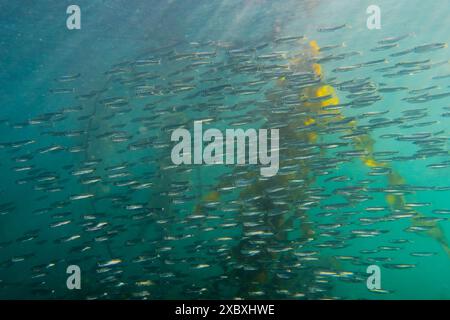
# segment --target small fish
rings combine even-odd
[[[91,194],[87,193],[89,194],[84,194],[74,195],[70,196],[70,200],[73,201],[79,200],[86,199],[94,197],[94,194]]]
[[[318,32],[331,32],[345,28],[346,28],[350,27],[346,24],[343,24],[341,25],[329,27],[322,27],[317,29]]]
[[[112,259],[107,261],[99,263],[98,262],[98,267],[103,268],[117,265],[122,263],[122,260],[120,259]]]
[[[413,48],[412,50],[416,53],[422,53],[436,50],[444,48],[446,48],[449,46],[445,43],[434,43],[430,44],[427,44],[418,46]]]

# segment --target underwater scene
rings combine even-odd
[[[0,0],[0,258],[0,299],[141,299],[156,300],[179,299],[389,299],[450,299],[450,59],[448,23],[450,12],[447,1],[397,0],[140,0],[12,1]]]

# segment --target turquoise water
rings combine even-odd
[[[449,256],[445,251],[449,230],[450,161],[448,147],[450,52],[445,46],[427,47],[423,45],[448,43],[445,1],[380,1],[381,30],[369,30],[366,25],[368,1],[193,1],[80,1],[81,30],[66,29],[68,2],[24,1],[16,4],[4,1],[0,4],[1,59],[0,166],[2,175],[0,229],[0,298],[5,299],[203,299],[263,298],[280,299],[449,299]],[[194,120],[209,119],[206,128],[280,128],[280,168],[277,177],[262,179],[257,165],[172,165],[170,131],[181,126],[192,130]],[[294,73],[312,74],[313,62],[323,69],[319,85],[333,87],[340,104],[332,112],[306,106],[305,91],[318,85],[294,82]],[[381,289],[373,292],[366,287],[368,265],[378,265],[381,270]],[[81,290],[69,290],[66,286],[68,265],[78,265],[81,270]],[[322,50],[311,54],[309,42],[314,40]],[[369,137],[373,142],[362,147],[355,139]],[[316,122],[311,127],[303,122],[310,117]],[[252,231],[265,231],[266,236],[254,236]],[[301,35],[305,38],[290,40],[284,37]],[[360,98],[374,98],[364,105]],[[86,199],[73,198],[79,195],[89,195]],[[356,150],[365,154],[350,155]]]

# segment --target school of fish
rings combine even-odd
[[[442,42],[408,45],[414,34],[403,34],[381,39],[364,52],[352,50],[343,43],[319,43],[306,34],[287,34],[244,45],[225,41],[173,42],[164,47],[144,50],[135,57],[116,63],[103,73],[104,85],[88,91],[79,89],[84,74],[61,74],[45,94],[49,102],[49,110],[19,123],[3,118],[0,125],[11,133],[0,138],[1,170],[15,175],[15,184],[7,186],[19,196],[15,199],[0,198],[0,223],[5,226],[17,219],[23,223],[23,233],[0,237],[0,296],[8,297],[8,291],[17,289],[34,298],[128,299],[259,299],[345,299],[351,296],[335,294],[334,288],[342,283],[365,288],[367,279],[366,266],[375,265],[402,273],[407,269],[420,268],[421,260],[438,255],[450,255],[445,229],[450,213],[449,202],[437,206],[426,198],[434,194],[449,198],[450,180],[445,184],[416,185],[400,166],[423,165],[423,175],[434,174],[450,177],[450,156],[449,151],[450,87],[444,83],[450,74],[440,72],[450,60],[434,60],[431,54],[447,50],[447,44]],[[256,128],[279,129],[279,172],[273,177],[261,176],[258,165],[174,165],[171,160],[171,134],[177,127],[192,130],[194,121],[202,121],[204,128]],[[82,290],[69,291],[65,289],[68,265],[78,265],[82,273]],[[422,86],[410,87],[399,80],[423,73],[431,74]],[[316,32],[348,32],[349,25],[318,27]],[[434,251],[423,251],[416,243],[432,240],[440,246]],[[372,293],[388,296],[396,290],[387,286]],[[388,97],[397,101],[396,105],[384,105]],[[399,258],[398,252],[408,252],[410,259]],[[10,275],[18,273],[22,280],[12,279]],[[391,148],[377,148],[379,141]],[[56,257],[49,261],[49,251]]]

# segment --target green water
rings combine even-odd
[[[66,7],[73,3],[44,1],[0,2],[0,98],[0,141],[2,184],[0,191],[0,299],[231,299],[235,298],[306,299],[450,299],[449,257],[440,242],[449,237],[450,186],[448,77],[450,69],[448,48],[421,50],[422,45],[450,42],[446,26],[446,1],[378,1],[381,12],[381,30],[369,30],[366,25],[368,1],[114,1],[78,1],[81,12],[81,30],[66,29]],[[297,140],[280,134],[280,172],[261,189],[253,188],[261,178],[258,165],[172,165],[170,130],[183,126],[191,130],[194,120],[210,119],[207,128],[278,128],[287,123],[318,135],[317,141]],[[294,107],[288,104],[286,94],[299,94],[302,89],[289,82],[298,56],[306,53],[310,40],[329,50],[306,56],[308,66],[315,62],[322,66],[321,84],[333,86],[342,106],[332,121],[354,118],[356,124],[334,131],[339,126],[308,110],[306,115],[315,118],[317,128],[299,125],[304,105],[299,96]],[[387,175],[371,175],[376,170],[364,164],[360,157],[341,154],[359,149],[354,140],[341,137],[355,132],[355,127],[372,138],[375,159],[403,178],[402,185],[389,186]],[[408,232],[408,228],[419,225],[411,217],[393,218],[398,212],[387,202],[385,188],[403,188],[402,200],[417,207],[401,207],[401,213],[413,213],[432,220],[432,231]],[[293,179],[308,178],[310,182],[287,188],[279,178],[285,163],[295,164]],[[380,266],[382,292],[371,292],[366,285],[368,265]],[[81,290],[69,290],[66,286],[68,265],[78,265],[81,270]],[[277,228],[271,214],[280,213],[281,217],[292,217],[288,230]],[[336,68],[358,65],[386,58],[384,62],[336,73]],[[402,36],[392,48],[376,51],[381,41]],[[267,238],[249,236],[245,233],[254,229],[272,232]],[[367,85],[351,93],[344,85],[352,80]],[[359,97],[378,97],[377,101],[362,106],[354,102]],[[238,252],[242,246],[262,251],[253,257]],[[291,161],[290,155],[312,154],[311,159]],[[354,236],[358,230],[376,230],[377,235]],[[305,35],[300,41],[282,41],[283,37]],[[140,96],[135,92],[142,85],[152,94]],[[354,52],[347,57],[327,61],[326,57]],[[263,61],[262,55],[280,54],[276,60]],[[404,99],[423,95],[426,101],[412,102]],[[301,230],[306,225],[315,235],[308,238]],[[74,200],[73,195],[92,194],[88,199]],[[137,67],[137,61],[152,60],[150,65]],[[208,92],[208,88],[222,85],[229,88]],[[105,269],[101,264],[113,260],[119,262]],[[390,93],[379,89],[399,87],[403,88]],[[345,143],[337,148],[322,148],[333,143]],[[285,98],[268,99],[274,91]],[[340,27],[333,31],[321,32],[319,28]],[[267,187],[284,189],[272,195]],[[282,77],[289,78],[287,87],[279,83]],[[123,99],[115,105],[108,104],[111,98]],[[60,81],[65,75],[75,76],[71,81]],[[61,88],[70,89],[68,93],[54,93]],[[290,249],[283,253],[273,253],[279,248]],[[409,49],[413,51],[400,55],[391,55]],[[345,177],[342,182],[330,179],[339,176]],[[232,190],[223,193],[220,188],[229,186]],[[409,73],[391,75],[409,68]],[[286,107],[289,113],[274,113]],[[193,87],[178,92],[180,86]],[[254,221],[257,227],[245,226]],[[85,179],[99,180],[88,184]]]

